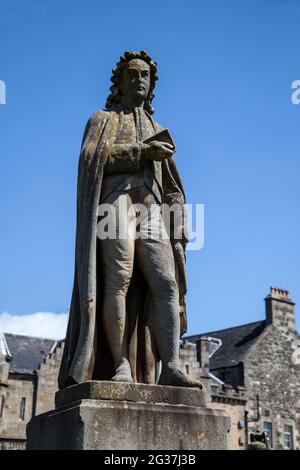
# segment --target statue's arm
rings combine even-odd
[[[107,160],[104,169],[104,174],[119,173],[134,173],[138,171],[142,160],[144,156],[144,148],[147,147],[145,144],[139,143],[133,144],[115,144],[111,145]]]
[[[141,143],[129,144],[116,144],[112,145],[109,151],[108,156],[104,170],[105,174],[114,173],[135,173],[144,165],[145,160],[149,159],[161,162],[162,160],[172,156],[173,152],[173,147],[167,143],[157,141],[153,141],[148,144]]]
[[[152,141],[149,145],[142,142],[136,143],[124,143],[120,144],[116,143],[112,143],[109,149],[107,158],[104,169],[104,174],[121,173],[136,173],[144,164],[145,160],[149,159],[152,160],[161,161],[167,157],[172,157],[173,151],[167,143]],[[155,123],[155,127],[158,132],[164,128]]]

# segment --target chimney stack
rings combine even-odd
[[[198,339],[197,344],[197,350],[198,356],[197,358],[200,364],[200,366],[204,375],[208,375],[209,373],[209,338],[205,336],[203,336]]]
[[[265,298],[266,308],[266,320],[267,324],[271,324],[276,327],[283,328],[287,330],[295,331],[295,321],[294,304],[289,296],[289,291],[287,290],[275,287],[271,287],[269,295]]]

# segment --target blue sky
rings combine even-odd
[[[7,103],[0,106],[1,244],[0,312],[19,315],[45,311],[59,313],[68,311],[73,278],[77,163],[84,124],[93,111],[103,107],[109,90],[111,69],[125,49],[147,50],[159,64],[154,118],[170,129],[177,145],[176,159],[186,190],[188,202],[205,204],[205,244],[203,250],[187,254],[189,333],[210,331],[264,318],[264,298],[272,285],[289,289],[299,314],[300,295],[299,272],[300,257],[299,184],[299,135],[300,107],[291,103],[291,83],[299,78],[300,0],[203,0],[138,2],[133,0],[108,2],[93,0],[0,0],[0,80],[6,81]]]

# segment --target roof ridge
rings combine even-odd
[[[244,324],[239,325],[218,330],[208,332],[204,333],[200,333],[192,335],[185,336],[183,339],[185,338],[185,339],[193,337],[211,335],[214,333],[218,333],[222,331],[226,331],[228,330],[235,329],[251,325],[257,324],[261,323],[259,324],[265,323],[265,320],[258,320],[260,321],[251,322]]]
[[[52,338],[39,336],[35,336],[22,334],[18,333],[6,332],[3,331],[3,335],[19,336],[25,338],[39,339],[48,340],[55,342],[59,340],[57,340]]]

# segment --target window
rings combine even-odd
[[[266,434],[266,436],[269,448],[272,448],[273,446],[272,426],[272,423],[270,422],[264,422],[263,425],[263,430]]]
[[[25,417],[25,410],[26,398],[22,397],[21,399],[20,406],[20,414],[19,416],[23,421]]]
[[[0,405],[0,418],[3,416],[4,404],[5,399],[4,396],[1,396]]]
[[[283,433],[284,441],[284,448],[287,449],[292,450],[293,448],[293,430],[292,426],[288,425],[284,425],[284,435]]]

